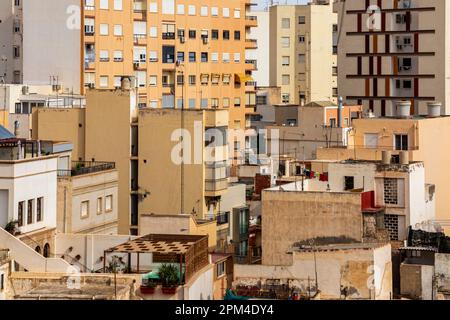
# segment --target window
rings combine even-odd
[[[354,177],[352,176],[345,176],[344,179],[344,190],[353,190],[354,188]]]
[[[282,18],[281,23],[281,27],[284,29],[289,29],[290,27],[290,19],[288,18]]]
[[[222,13],[224,18],[225,17],[230,17],[230,9],[228,8],[223,8]]]
[[[123,51],[117,50],[115,51],[114,52],[114,62],[122,62],[123,60]]]
[[[224,261],[217,264],[217,270],[216,274],[217,278],[221,277],[221,276],[225,275],[225,265],[226,261]]]
[[[189,33],[189,38],[191,39],[195,39],[196,37],[196,30],[189,30],[188,35]]]
[[[123,8],[122,0],[114,0],[114,10],[120,11],[124,9]]]
[[[228,63],[230,60],[230,54],[228,53],[223,53],[222,55],[222,59],[224,63]]]
[[[211,79],[211,84],[213,85],[217,85],[219,84],[220,76],[219,74],[212,74]]]
[[[157,75],[150,75],[149,80],[149,86],[156,86],[157,84]]]
[[[14,46],[13,49],[13,54],[14,58],[19,58],[20,56],[20,47],[18,46]]]
[[[257,96],[256,99],[256,104],[259,105],[267,105],[267,96],[263,95],[265,96]]]
[[[115,88],[119,88],[121,87],[121,83],[122,77],[120,76],[114,76],[114,80],[113,78],[114,83],[115,84],[113,84]]]
[[[108,4],[109,0],[100,0],[100,9],[103,9],[107,10],[109,8]]]
[[[218,40],[219,38],[219,31],[217,29],[213,29],[211,32],[211,38],[214,40]]]
[[[282,76],[282,85],[289,85],[290,83],[290,76],[291,75],[285,74],[283,75]]]
[[[332,74],[333,76],[337,76],[338,72],[338,67],[336,66],[332,66]]]
[[[230,83],[231,75],[229,74],[223,74],[223,78],[222,81],[224,85],[229,85]]]
[[[34,207],[34,200],[28,200],[27,205],[27,224],[31,224],[33,223]]]
[[[378,134],[376,133],[365,133],[364,136],[364,147],[370,149],[376,149],[378,146]]]
[[[304,16],[299,16],[298,19],[299,22],[297,23],[301,24],[305,24],[306,20],[306,17]]]
[[[234,31],[234,40],[240,40],[241,36],[240,38],[240,31]]]
[[[219,11],[218,7],[211,7],[211,16],[216,17],[218,16],[218,11]]]
[[[177,51],[177,61],[180,62],[184,62],[185,58],[184,60],[184,52],[179,51],[178,53]]]
[[[137,82],[137,86],[143,88],[141,87],[146,87],[147,83],[147,72],[145,71],[137,71],[135,74]]]
[[[108,50],[100,50],[100,62],[108,62],[109,60],[109,54]]]
[[[184,15],[185,13],[185,5],[183,4],[178,4],[177,7],[177,14]]]
[[[188,101],[189,108],[193,109],[195,108],[196,100],[192,98]]]
[[[337,127],[336,120],[336,118],[330,118],[329,121],[329,125],[332,129],[333,128]]]
[[[290,46],[290,38],[288,37],[281,37],[281,44],[283,48],[289,48]]]
[[[188,8],[188,15],[196,15],[196,9],[195,5],[189,5]]]
[[[95,31],[95,20],[90,18],[86,18],[85,21],[85,34],[88,35],[94,35]]]
[[[103,201],[102,197],[98,197],[100,198],[97,198],[97,214],[101,214],[103,211]]]
[[[228,30],[223,30],[223,39],[225,40],[229,40],[230,38],[230,31]]]
[[[217,52],[213,52],[212,54],[211,52],[211,61],[214,62],[218,62],[219,57]]]
[[[189,62],[195,62],[196,60],[196,52],[189,52]]]
[[[149,61],[152,62],[157,62],[158,60],[158,55],[157,51],[150,51],[149,54]]]
[[[202,74],[200,75],[201,85],[207,85],[209,81],[209,74]]]
[[[305,54],[298,54],[298,63],[305,63]]]
[[[162,38],[165,39],[175,39],[175,24],[163,24],[162,27]]]
[[[158,35],[158,30],[156,26],[154,26],[150,27],[150,29],[149,36],[153,38],[156,38]]]
[[[208,108],[208,99],[206,98],[202,98],[201,101],[201,108]]]
[[[24,207],[25,203],[26,202],[22,201],[18,203],[18,226],[20,227],[24,225]]]
[[[201,6],[200,15],[203,16],[208,16],[208,7],[206,6]]]
[[[173,46],[164,46],[162,47],[163,53],[162,51],[163,57],[163,63],[175,63],[175,47]]]
[[[177,85],[183,85],[184,83],[184,75],[177,75]]]
[[[234,107],[240,107],[241,105],[241,101],[240,97],[235,97],[234,100]]]
[[[195,85],[196,83],[196,75],[189,75],[189,85]]]
[[[183,99],[177,99],[177,108],[182,109],[183,107]]]
[[[157,108],[158,106],[158,100],[151,100],[150,103],[150,107],[153,108]]]
[[[81,218],[85,218],[89,216],[89,201],[84,201],[82,202],[81,203],[80,212]]]
[[[14,20],[13,27],[14,25],[14,33],[20,33],[21,29],[21,27],[20,20]]]
[[[208,53],[206,52],[201,52],[201,62],[208,62]]]
[[[239,63],[240,61],[240,53],[235,53],[234,56],[234,62]]]
[[[338,95],[338,88],[337,87],[333,87],[332,90],[332,95],[333,97],[337,97]]]
[[[240,18],[240,9],[234,9],[234,18]]]
[[[305,41],[305,36],[303,35],[301,35],[298,37],[299,43],[304,43]]]
[[[109,33],[109,28],[108,24],[100,24],[100,35],[107,36]]]
[[[405,135],[401,134],[399,135],[395,135],[394,140],[395,138],[395,150],[404,150],[404,151],[408,150],[408,135]]]
[[[107,88],[108,86],[108,76],[100,76],[100,87],[103,88]]]
[[[3,272],[0,276],[0,290],[4,290],[4,275]]]
[[[393,178],[384,178],[384,184],[383,182],[384,192],[384,203],[386,204],[397,205],[398,203],[398,186],[397,179]]]
[[[241,121],[239,120],[234,120],[234,129],[240,129],[241,127]]]
[[[407,89],[411,89],[412,87],[412,81],[410,80],[403,80],[403,88]]]
[[[111,195],[109,195],[105,197],[105,212],[111,212],[113,208],[113,196]]]
[[[162,14],[167,14],[171,15],[175,14],[175,0],[163,0],[162,3]]]
[[[228,98],[223,98],[223,106],[224,108],[228,108],[230,104],[230,99]]]
[[[236,151],[240,150],[240,141],[234,141],[234,150]],[[240,121],[236,121],[235,120],[235,124],[236,126],[236,122],[239,122],[239,128],[240,126]]]
[[[289,103],[290,101],[290,94],[286,93],[283,93],[281,96],[282,103]]]
[[[158,4],[155,2],[150,2],[149,7],[149,12],[152,13],[157,13],[158,11]]]
[[[282,66],[289,66],[290,64],[290,57],[288,56],[283,56],[282,59]]]

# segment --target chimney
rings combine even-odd
[[[427,107],[428,111],[427,115],[429,118],[433,118],[440,117],[441,115],[441,111],[442,103],[438,102],[429,102],[428,104],[427,102]]]
[[[407,118],[411,116],[411,101],[404,100],[402,101],[398,101],[396,105],[397,109],[397,117],[400,118]]]

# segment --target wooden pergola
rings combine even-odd
[[[155,234],[150,234],[145,236],[129,241],[111,248],[104,251],[103,264],[103,271],[106,272],[106,260],[107,254],[114,253],[128,253],[128,266],[131,271],[131,254],[137,254],[137,273],[140,273],[140,254],[152,254],[153,262],[170,263],[180,263],[180,275],[182,271],[183,262],[185,267],[184,276],[184,284],[197,272],[209,264],[208,255],[208,235],[177,235]],[[180,276],[180,285],[183,283],[182,276]]]

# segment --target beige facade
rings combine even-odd
[[[380,118],[356,119],[353,123],[353,129],[349,137],[349,143],[347,148],[318,148],[316,158],[326,160],[344,160],[348,159],[371,160],[381,160],[383,151],[391,151],[392,155],[398,157],[401,151],[407,151],[409,161],[420,161],[424,163],[425,169],[425,182],[436,186],[436,219],[444,225],[448,225],[449,215],[448,216],[449,206],[446,200],[449,195],[449,172],[446,164],[450,159],[450,141],[442,132],[442,128],[450,127],[450,118],[444,117],[430,118],[418,117],[404,119],[396,118]]]
[[[71,171],[60,171],[58,178],[57,229],[61,233],[117,234],[118,230],[118,199],[119,195],[118,188],[118,172],[114,167],[112,163],[93,163],[75,162]]]
[[[225,108],[229,110],[231,124],[238,122],[245,130],[245,114],[252,111],[255,106],[255,94],[254,87],[245,84],[251,80],[246,74],[250,74],[254,67],[253,63],[245,63],[245,49],[256,48],[256,42],[247,38],[248,31],[257,24],[255,17],[247,15],[251,2],[247,0],[235,0],[225,3],[209,0],[199,4],[194,1],[175,2],[174,0],[110,1],[106,7],[92,1],[86,1],[82,15],[84,23],[83,47],[84,53],[84,87],[93,87],[101,89],[111,89],[120,86],[121,76],[134,76],[138,92],[138,103],[140,107],[161,108]],[[117,2],[123,5],[116,7]]]
[[[426,101],[439,101],[444,104],[440,114],[448,114],[449,86],[448,42],[450,7],[448,1],[434,0],[426,0],[360,1],[356,0],[346,1],[337,1],[335,8],[339,16],[339,39],[338,48],[339,80],[339,93],[347,103],[363,104],[365,111],[374,112],[376,116],[395,115],[395,101],[404,99],[412,101],[413,114],[426,114]]]
[[[302,105],[311,101],[332,100],[337,101],[337,57],[334,52],[333,41],[334,30],[337,23],[337,16],[333,11],[331,2],[322,1],[321,4],[295,5],[278,5],[269,7],[270,40],[269,53],[270,68],[269,85],[281,87],[281,103]]]

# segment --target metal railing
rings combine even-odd
[[[76,161],[72,163],[72,170],[64,170],[58,169],[57,172],[58,177],[67,177],[76,176],[93,173],[98,172],[115,169],[115,162],[100,162]]]
[[[229,223],[229,212],[220,212],[216,217],[217,225],[221,225]]]

